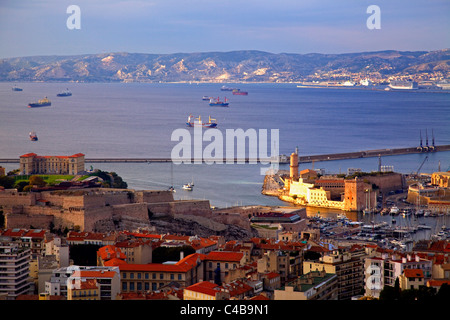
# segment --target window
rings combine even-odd
[[[141,279],[141,273],[137,273],[137,278],[140,279]]]
[[[122,291],[127,291],[127,282],[122,282]]]
[[[130,273],[130,279],[134,279],[134,273]]]
[[[174,280],[175,276],[174,278],[174,274],[170,274],[170,279],[173,280]]]
[[[160,279],[163,280],[164,279],[164,275],[162,272],[160,275]]]
[[[123,273],[122,276],[123,279],[126,279],[127,277],[127,273]]]

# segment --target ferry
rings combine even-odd
[[[239,89],[234,89],[232,92],[233,95],[248,95],[248,92],[244,91],[242,91]]]
[[[391,81],[388,86],[390,89],[397,90],[417,90],[418,88],[418,83],[414,81]]]
[[[33,131],[34,132],[30,132],[29,135],[31,141],[38,141],[38,138],[35,132]]]
[[[209,106],[219,106],[228,107],[229,105],[227,98],[225,97],[224,101],[220,101],[219,97],[216,99],[211,98],[210,101]]]
[[[72,96],[72,94],[67,88],[66,91],[62,92],[57,94],[58,97],[61,97]]]
[[[216,119],[212,119],[210,115],[209,117],[209,121],[207,122],[202,122],[202,121],[200,116],[192,121],[192,115],[189,115],[186,125],[189,127],[202,127],[213,128],[217,127],[217,123]]]
[[[37,101],[39,102],[35,102],[29,103],[28,107],[30,108],[39,107],[51,106],[51,101],[46,97],[43,99]]]

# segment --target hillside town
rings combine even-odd
[[[83,181],[71,180],[49,185],[30,185],[29,190],[0,187],[1,230],[0,236],[0,296],[2,300],[280,300],[390,300],[395,293],[411,297],[448,297],[450,281],[450,243],[446,226],[430,239],[411,241],[411,234],[419,230],[419,226],[399,227],[381,223],[368,225],[356,220],[354,213],[363,210],[382,215],[381,205],[391,203],[405,214],[420,200],[420,210],[432,213],[437,219],[448,216],[448,198],[442,195],[448,187],[449,172],[438,172],[406,181],[402,175],[391,172],[369,176],[359,172],[354,179],[318,179],[316,171],[298,169],[298,156],[293,152],[289,171],[265,183],[266,191],[279,189],[284,200],[298,202],[299,206],[240,206],[220,209],[211,207],[208,200],[174,200],[172,191],[124,189],[103,184],[101,177],[86,175]],[[37,173],[49,173],[43,157],[39,158],[39,166],[30,161],[30,155],[23,155],[19,171],[31,173],[30,184],[38,183]],[[337,207],[349,212],[332,218],[319,215],[308,215],[306,209],[308,205]],[[79,170],[71,172],[78,176],[84,172],[84,155],[57,158],[62,168],[67,159],[79,159]],[[380,194],[387,197],[376,206],[367,207],[368,189],[373,191],[373,205]],[[406,188],[409,194],[395,192]],[[343,200],[331,199],[342,194]],[[354,199],[346,203],[349,193]]]

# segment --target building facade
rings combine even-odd
[[[28,294],[30,289],[29,274],[29,265],[31,257],[31,253],[30,249],[23,249],[17,243],[0,242],[0,295],[6,295],[7,300],[13,300],[18,296],[22,294]]]
[[[34,153],[28,153],[20,156],[20,173],[28,175],[31,174],[60,174],[75,175],[85,170],[85,155],[81,153],[76,154],[69,156],[39,156]]]
[[[338,285],[338,300],[347,300],[354,296],[358,295],[364,290],[363,275],[363,263],[360,257],[352,257],[351,252],[340,252],[336,250],[330,254],[326,254],[317,261],[303,261],[303,272],[306,273],[313,271],[319,271],[323,270],[327,273],[336,274]]]
[[[338,293],[337,276],[334,274],[330,274],[323,271],[313,271],[303,275],[288,283],[283,287],[274,291],[274,300],[338,300]]]

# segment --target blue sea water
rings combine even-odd
[[[450,144],[450,97],[449,93],[391,92],[374,90],[297,88],[295,84],[232,84],[249,92],[248,96],[234,96],[229,92],[220,90],[221,84],[158,83],[17,83],[24,91],[16,92],[11,90],[13,83],[0,83],[0,158],[16,158],[25,153],[34,152],[41,155],[66,155],[82,152],[88,158],[111,157],[125,158],[154,157],[170,157],[171,150],[178,142],[170,140],[174,129],[184,128],[188,114],[206,119],[210,115],[217,120],[224,136],[227,129],[279,129],[279,147],[280,154],[290,154],[298,146],[300,155],[311,155],[388,148],[414,147],[419,145],[419,134],[421,130],[424,144],[426,132],[431,146],[433,133],[436,145]],[[194,164],[172,165],[168,163],[94,163],[86,163],[87,170],[91,166],[104,170],[118,172],[132,189],[165,189],[172,184],[177,188],[176,199],[209,199],[212,205],[222,207],[236,205],[287,205],[277,199],[262,195],[261,190],[264,177],[260,175],[260,165],[242,164]],[[421,172],[437,171],[440,163],[441,170],[447,170],[450,165],[450,151],[430,154],[418,154],[382,157],[382,165],[394,165],[395,171],[406,173],[415,172],[424,161]],[[378,169],[378,158],[315,162],[314,168],[322,168],[328,173],[346,172],[348,168],[360,168],[366,172]],[[204,95],[229,99],[230,107],[209,107],[208,102],[201,99]],[[27,104],[45,96],[52,100],[52,106],[43,108],[27,108]],[[192,192],[181,190],[181,185],[192,180],[196,183]],[[56,97],[57,93],[67,88],[74,94],[70,97]],[[40,139],[36,142],[30,141],[27,134],[34,130]],[[8,170],[16,169],[18,164],[0,164]],[[311,168],[310,164],[300,164],[300,169]],[[288,165],[281,165],[279,169],[287,169]]]

